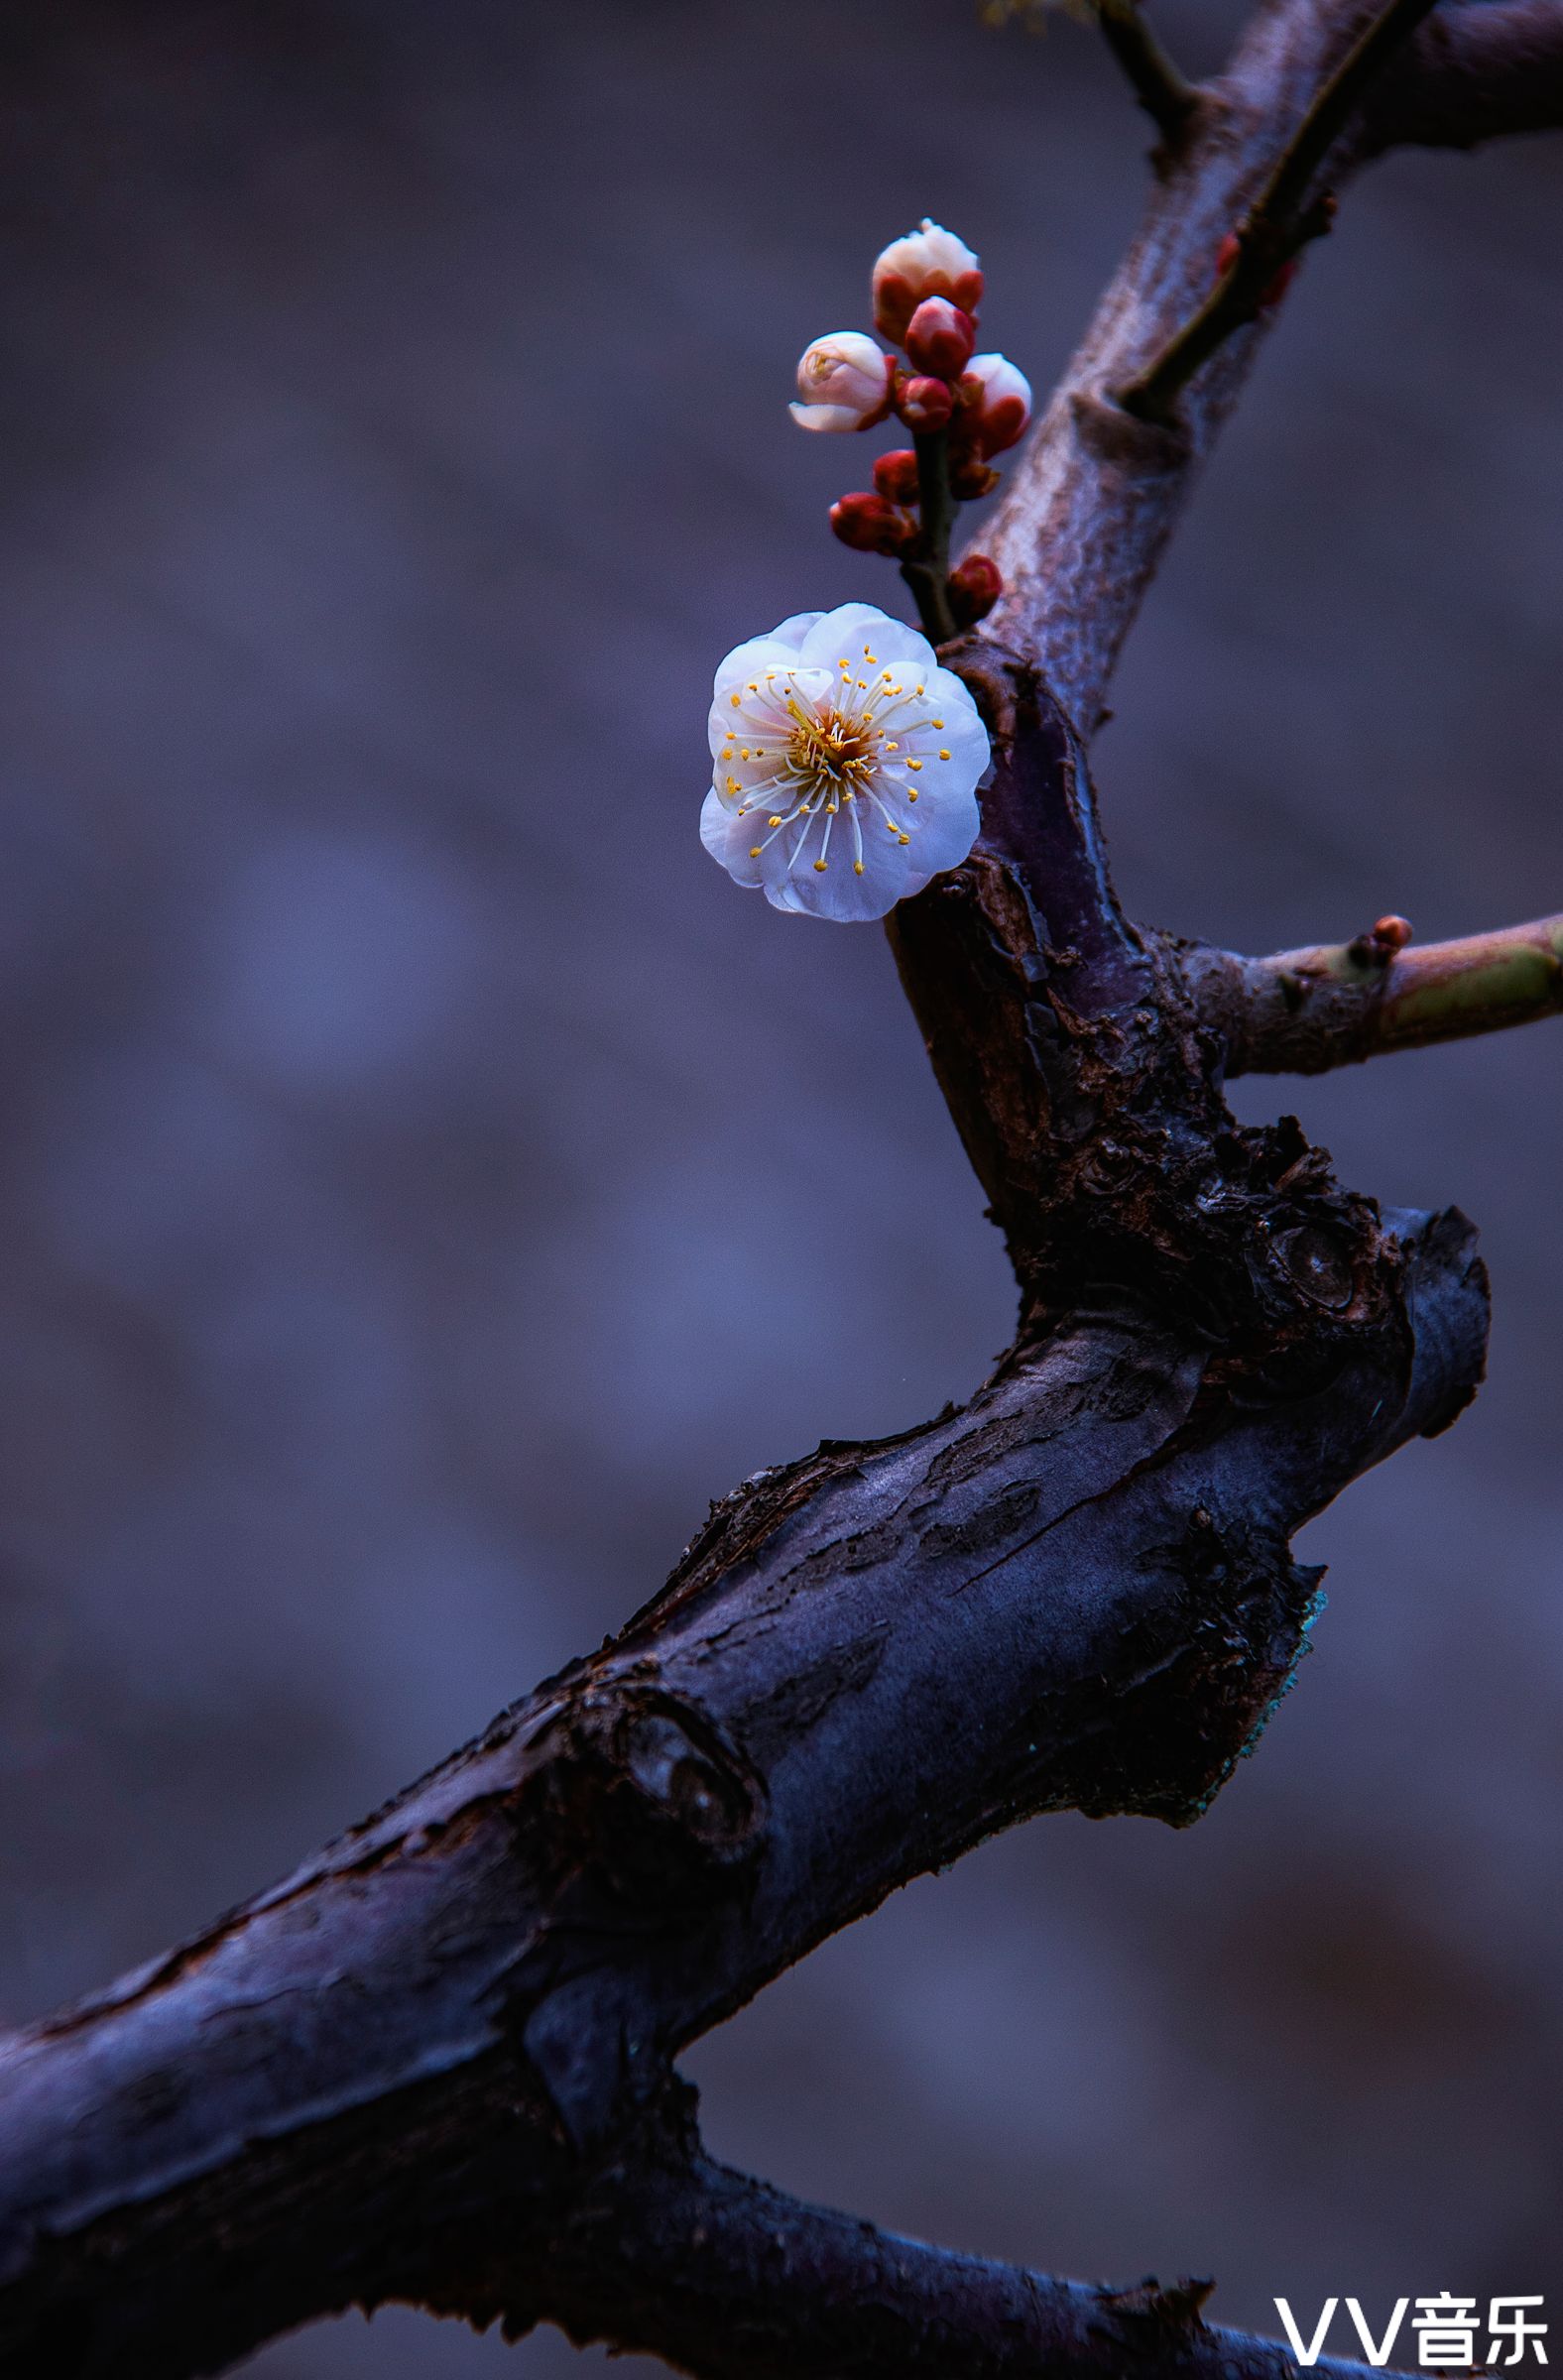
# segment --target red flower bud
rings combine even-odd
[[[913,525],[880,494],[864,491],[847,494],[830,508],[830,521],[833,532],[841,541],[856,550],[894,554],[902,550],[915,535]]]
[[[950,607],[958,626],[968,627],[985,617],[994,607],[1003,591],[1003,580],[995,564],[985,555],[973,554],[968,556],[951,575],[947,585]]]
[[[1267,310],[1277,304],[1295,276],[1299,260],[1294,256],[1280,267],[1258,300],[1262,310]],[[1239,259],[1242,244],[1237,233],[1228,232],[1216,252],[1215,277],[1219,282]]]
[[[954,381],[962,373],[975,348],[976,327],[970,315],[946,298],[937,296],[925,298],[913,311],[902,342],[909,360],[917,371]]]
[[[1402,948],[1413,939],[1413,929],[1409,920],[1397,913],[1388,913],[1376,920],[1371,930],[1371,937],[1376,944],[1392,952]]]
[[[874,481],[879,493],[894,505],[914,506],[919,500],[919,477],[917,459],[912,448],[895,449],[879,457],[874,466]]]
[[[949,478],[951,494],[961,501],[970,501],[982,498],[998,486],[1001,476],[999,472],[976,457],[968,455],[951,463]]]
[[[917,376],[906,381],[900,387],[897,409],[904,420],[917,432],[931,432],[944,427],[949,420],[954,405],[953,393],[945,381],[927,376]]]

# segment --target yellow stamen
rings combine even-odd
[[[941,748],[938,752],[937,758],[942,762],[948,762],[951,758],[950,752],[946,749]]]
[[[827,871],[828,864],[823,860],[813,863],[814,871],[822,873]]]
[[[860,876],[865,872],[865,865],[861,860],[854,862],[854,872]]]
[[[762,856],[762,846],[751,847],[749,857],[756,858]]]
[[[913,772],[919,772],[923,765],[920,760],[913,759],[909,759],[906,764],[907,768]]]

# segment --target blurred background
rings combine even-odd
[[[1142,204],[1143,124],[1085,29],[985,30],[972,0],[311,0],[4,6],[0,245],[0,2021],[21,2022],[106,1978],[270,1879],[629,1614],[736,1479],[831,1436],[891,1431],[971,1390],[1011,1330],[1011,1287],[878,935],[779,916],[726,882],[696,842],[710,668],[726,648],[801,607],[903,599],[892,568],[834,544],[823,516],[878,443],[800,437],[783,410],[804,341],[865,320],[871,257],[926,210],[983,251],[986,333],[1044,386],[1061,365]],[[715,2149],[789,2188],[936,2239],[1093,2279],[1215,2272],[1215,2316],[1275,2330],[1274,2294],[1314,2311],[1322,2296],[1549,2291],[1562,2329],[1563,1748],[1561,1024],[1307,1084],[1240,1085],[1246,1117],[1295,1106],[1357,1188],[1477,1218],[1497,1292],[1490,1386],[1457,1430],[1365,1480],[1299,1541],[1331,1574],[1317,1648],[1255,1759],[1196,1830],[1051,1819],[1002,1840],[832,1943],[692,2055]],[[1136,911],[1254,950],[1349,933],[1393,906],[1431,937],[1563,904],[1561,142],[1382,166],[1309,261],[1133,641],[1097,755],[1120,883]],[[586,2365],[551,2331],[516,2348],[397,2312],[317,2326],[259,2358],[266,2380],[564,2377]],[[1164,0],[1160,22],[1194,67],[1213,67],[1241,12],[1223,0]]]

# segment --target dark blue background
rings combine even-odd
[[[897,1428],[970,1389],[1010,1331],[1008,1277],[877,934],[777,916],[727,884],[697,845],[709,671],[726,648],[801,607],[902,598],[892,570],[829,539],[826,503],[866,477],[871,443],[801,437],[783,410],[804,340],[863,320],[874,250],[929,210],[980,247],[991,276],[984,330],[1044,385],[1062,362],[1141,205],[1142,124],[1085,31],[986,32],[967,0],[448,0],[98,7],[5,8],[0,403],[0,2015],[17,2022],[104,1978],[267,1879],[629,1613],[736,1478],[831,1436]],[[1052,1820],[997,1844],[831,1945],[694,2055],[714,2145],[784,2184],[906,2228],[1089,2277],[1215,2270],[1218,2314],[1274,2327],[1271,2299],[1549,2289],[1563,2328],[1559,1839],[1562,1026],[1306,1084],[1242,1086],[1245,1115],[1295,1105],[1357,1185],[1409,1204],[1459,1200],[1482,1223],[1497,1293],[1492,1385],[1452,1437],[1395,1458],[1302,1539],[1332,1570],[1317,1650],[1254,1760],[1197,1830]],[[1098,764],[1122,887],[1140,912],[1256,949],[1348,933],[1392,906],[1433,935],[1563,903],[1563,293],[1555,270],[1563,146],[1532,143],[1380,168],[1311,257],[1129,651]],[[552,2334],[514,2351],[401,2313],[324,2327],[261,2358],[268,2380],[574,2370]],[[1239,12],[1214,0],[1164,0],[1167,33],[1206,65]]]

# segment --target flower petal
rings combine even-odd
[[[820,616],[800,647],[801,661],[834,670],[843,657],[855,663],[867,659],[866,647],[881,666],[889,663],[914,666],[931,674],[937,666],[933,650],[918,632],[870,605],[852,602]]]
[[[975,794],[969,791],[937,804],[919,803],[916,825],[906,857],[909,875],[908,892],[921,890],[931,879],[958,867],[970,855],[980,827],[980,814]]]
[[[718,667],[713,680],[713,699],[729,694],[757,675],[763,667],[786,666],[796,658],[796,648],[782,643],[781,632],[774,633],[748,640],[726,655]]]
[[[853,407],[824,403],[804,405],[791,401],[788,410],[796,425],[809,431],[836,433],[855,432],[864,426],[861,413]]]

